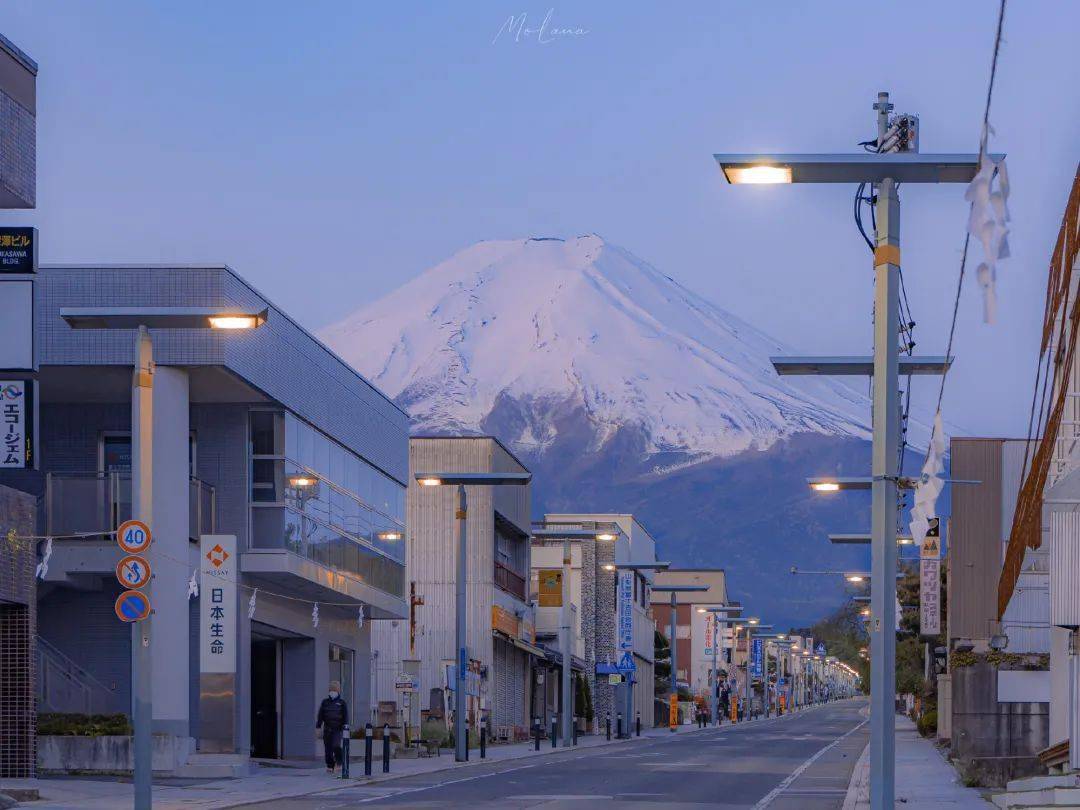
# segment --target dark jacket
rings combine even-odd
[[[344,700],[339,696],[335,698],[325,697],[321,703],[317,716],[316,729],[326,725],[327,729],[336,731],[342,729],[344,725],[348,724],[348,708]]]

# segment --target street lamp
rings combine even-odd
[[[872,508],[872,568],[874,579],[871,633],[874,666],[871,673],[870,804],[876,810],[894,807],[894,757],[895,637],[896,618],[890,576],[897,564],[895,529],[900,428],[899,373],[906,373],[899,349],[900,252],[898,183],[969,183],[979,169],[979,154],[920,155],[916,146],[902,153],[714,155],[728,183],[764,182],[873,184],[876,198],[876,229],[873,253],[875,279],[874,330],[874,354],[872,358],[827,358],[815,367],[791,373],[873,375],[875,383],[873,387]],[[875,105],[878,144],[884,147],[891,127],[889,94],[881,91]],[[932,358],[925,365],[922,373],[943,373],[951,358]],[[839,486],[819,491],[839,491]]]
[[[562,710],[560,723],[563,747],[573,746],[572,718],[573,714],[573,699],[571,673],[571,638],[570,615],[571,539],[593,539],[599,542],[614,542],[622,534],[615,523],[606,523],[592,529],[561,528],[556,524],[541,523],[533,527],[533,538],[563,540],[560,621],[560,643],[563,659],[561,673]],[[616,566],[605,563],[603,570],[613,571]]]
[[[655,592],[670,592],[670,630],[671,694],[677,703],[678,698],[677,677],[677,599],[679,593],[705,592],[709,590],[709,586],[699,585],[670,585],[662,586],[654,585],[652,589]],[[676,727],[672,726],[670,730],[674,731]]]
[[[149,329],[253,329],[266,322],[268,310],[252,313],[210,308],[66,307],[61,307],[60,316],[74,329],[135,330],[135,359],[132,384],[132,517],[153,529],[153,395],[154,373],[153,346]],[[148,810],[152,804],[152,658],[153,616],[131,625],[132,667],[132,699],[134,810]],[[152,583],[148,583],[143,590],[147,597],[151,596]]]
[[[718,725],[719,721],[718,686],[719,686],[717,656],[717,625],[722,624],[729,624],[733,625],[742,620],[727,614],[733,613],[741,613],[742,605],[727,606],[707,608],[703,606],[696,609],[699,614],[711,613],[713,617],[713,630],[711,643],[712,651],[712,665],[710,681],[711,693],[711,711],[713,722]]]
[[[454,716],[455,758],[459,762],[467,760],[466,714],[466,675],[468,656],[466,628],[467,586],[467,537],[466,533],[467,503],[466,486],[527,485],[531,480],[531,473],[448,473],[423,472],[415,475],[415,479],[421,486],[458,486],[458,505],[454,516],[458,523],[459,534],[455,591],[455,635],[456,657],[455,707]]]

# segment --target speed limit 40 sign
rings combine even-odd
[[[147,552],[152,540],[152,535],[148,526],[140,520],[129,520],[122,523],[117,530],[117,543],[122,550],[129,554],[140,554]]]

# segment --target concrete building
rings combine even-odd
[[[1009,779],[1042,771],[1036,754],[1048,745],[1049,723],[1050,673],[1047,667],[1050,650],[1048,549],[1027,549],[1018,584],[999,623],[998,618],[998,583],[1027,451],[1034,452],[1025,440],[981,438],[953,438],[950,449],[952,478],[979,482],[952,487],[952,515],[945,540],[947,548],[947,631],[949,654],[948,674],[938,682],[952,716],[947,724],[953,754],[971,768],[978,770],[987,784],[1004,784]],[[1000,649],[991,649],[994,638]]]
[[[467,639],[470,671],[467,710],[471,728],[475,729],[482,710],[496,739],[525,739],[529,732],[533,662],[546,656],[535,643],[535,617],[528,599],[530,486],[467,486]],[[374,642],[378,651],[376,689],[383,716],[417,728],[427,717],[450,721],[455,651],[455,591],[457,579],[457,486],[422,487],[410,478],[408,490],[408,542],[406,574],[413,600],[413,623],[391,623],[375,630]],[[516,457],[494,437],[413,437],[409,443],[410,473],[528,472]],[[397,683],[401,674],[417,675],[417,691],[398,690]]]
[[[685,685],[694,696],[708,697],[713,660],[712,639],[715,633],[720,645],[717,656],[718,668],[721,678],[725,677],[730,667],[734,633],[730,626],[714,625],[715,614],[708,612],[707,608],[728,606],[728,601],[725,571],[720,568],[695,568],[691,569],[672,569],[657,572],[656,581],[657,586],[694,586],[707,587],[707,591],[675,593],[658,592],[651,598],[651,612],[658,629],[666,636],[670,635],[671,611],[671,596],[676,596],[676,638],[674,642],[678,669],[676,676],[680,685]]]
[[[38,699],[43,711],[130,712],[132,630],[113,613],[121,588],[114,571],[121,554],[111,534],[132,512],[132,369],[136,332],[131,329],[73,329],[72,308],[168,312],[176,309],[260,314],[263,324],[251,330],[153,329],[153,543],[147,557],[153,569],[153,730],[173,741],[166,769],[179,773],[196,761],[193,750],[232,752],[241,765],[245,757],[309,757],[318,754],[312,728],[316,709],[330,679],[340,680],[355,722],[371,717],[369,675],[371,625],[405,617],[404,544],[407,418],[403,411],[225,266],[62,266],[43,267],[38,275],[35,336],[39,366],[38,470],[0,471],[0,482],[40,497],[39,533],[53,536],[52,558],[36,599],[43,670]],[[221,606],[225,616],[210,629],[200,618],[201,603],[218,595],[205,573],[198,598],[189,598],[189,579],[205,562],[198,541],[209,534],[234,544],[235,595]],[[234,664],[207,694],[204,645],[218,652],[223,640],[233,642]],[[76,673],[75,688],[59,688],[58,672]]]
[[[0,35],[0,147],[0,209],[31,209],[36,207],[36,86],[37,64],[9,40]]]
[[[654,682],[654,623],[648,614],[649,597],[655,572],[646,566],[656,562],[655,541],[643,525],[630,514],[601,513],[597,514],[546,514],[542,525],[550,530],[593,530],[614,525],[618,531],[614,541],[580,537],[572,542],[570,600],[578,609],[584,648],[584,673],[594,708],[594,730],[599,730],[610,714],[614,730],[620,713],[632,724],[639,714],[643,727],[652,727],[654,720],[653,696]],[[539,599],[542,582],[549,572],[562,571],[562,539],[534,540],[532,582],[533,597]],[[621,575],[626,581],[625,598],[629,620],[625,633],[631,645],[629,652],[635,668],[627,683],[613,684],[611,678],[621,658],[616,617],[618,603],[617,585]]]
[[[0,763],[0,778],[29,777],[35,775],[36,602],[33,572],[35,563],[32,542],[18,539],[36,533],[33,499],[0,486],[0,663]],[[36,198],[36,63],[0,34],[0,209],[34,209]],[[0,235],[0,273],[5,278],[0,285],[0,374],[14,369],[20,377],[33,368],[32,313],[32,277],[7,274],[9,263],[1,259],[9,248],[4,245],[4,235]],[[16,540],[4,540],[13,530]],[[6,459],[0,459],[0,467],[8,465]]]

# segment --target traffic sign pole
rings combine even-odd
[[[137,333],[132,388],[132,503],[134,516],[146,530],[145,544],[149,544],[149,527],[152,523],[153,359],[150,334],[146,326],[140,326]],[[132,622],[132,699],[134,763],[134,810],[150,810],[152,803],[152,666],[151,647],[153,619]],[[140,539],[136,531],[124,538],[126,543]],[[149,599],[151,588],[149,583],[143,592]]]

